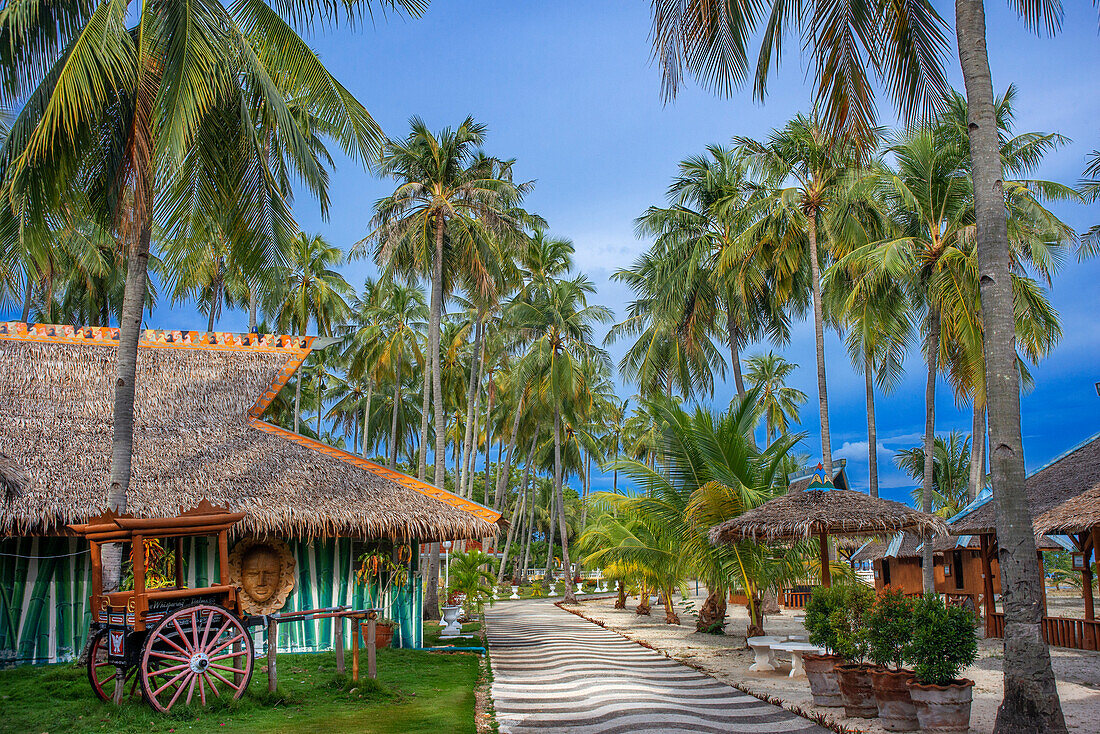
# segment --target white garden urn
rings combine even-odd
[[[443,621],[445,628],[439,638],[452,638],[461,635],[461,626],[458,621],[462,608],[460,605],[446,605],[442,607]]]
[[[511,585],[511,596],[508,598],[514,600],[520,598],[518,591],[518,585]]]

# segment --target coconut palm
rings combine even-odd
[[[582,364],[587,358],[607,362],[607,354],[591,344],[594,324],[608,322],[612,315],[606,307],[587,304],[587,298],[595,289],[585,275],[567,279],[549,279],[529,301],[520,297],[511,302],[512,317],[529,345],[518,369],[521,384],[534,384],[541,400],[550,406],[553,417],[554,498],[557,508],[559,529],[561,533],[563,562],[566,569],[570,568],[568,537],[562,488],[562,409],[584,389]],[[575,600],[572,579],[566,582],[566,600]]]
[[[378,307],[378,326],[382,335],[379,341],[377,357],[379,371],[392,381],[391,426],[389,434],[389,463],[391,468],[396,468],[399,442],[396,438],[399,414],[404,402],[401,393],[407,375],[402,368],[424,365],[424,355],[421,348],[421,336],[428,312],[423,291],[419,286],[392,282],[385,285]]]
[[[335,139],[347,154],[361,159],[374,156],[381,135],[365,109],[331,76],[290,25],[369,14],[372,4],[298,3],[179,4],[142,2],[135,13],[127,3],[112,1],[101,4],[72,6],[45,13],[28,10],[9,14],[2,25],[11,53],[0,89],[0,105],[18,112],[0,151],[0,215],[27,231],[42,232],[69,204],[88,204],[86,212],[116,236],[125,253],[127,276],[119,340],[109,507],[124,513],[131,466],[137,351],[144,303],[150,243],[155,223],[170,232],[198,211],[218,211],[224,190],[234,190],[233,221],[254,235],[240,260],[256,260],[272,253],[270,232],[296,230],[283,184],[296,175],[326,207],[327,173],[313,143],[323,137]],[[208,182],[182,211],[161,195],[184,177]],[[287,99],[304,99],[326,123],[306,131],[291,112]],[[121,563],[113,545],[103,566],[108,589],[115,588]],[[404,6],[418,13],[421,6],[415,1]]]
[[[278,328],[289,330],[292,335],[306,335],[312,322],[319,336],[330,336],[337,325],[346,317],[348,307],[345,298],[352,290],[340,273],[334,269],[343,263],[344,255],[340,249],[331,245],[319,234],[312,235],[300,234],[294,241],[287,255],[288,263],[282,268],[278,288],[267,294],[266,310],[272,314]],[[296,379],[293,430],[299,432],[302,381]]]
[[[805,393],[786,384],[787,380],[798,366],[769,350],[767,353],[750,357],[747,362],[748,369],[747,376],[750,386],[758,389],[759,405],[765,420],[767,444],[771,445],[777,433],[782,434],[788,433],[790,425],[799,423],[799,408],[808,399]]]
[[[943,63],[948,50],[945,23],[930,2],[858,4],[841,3],[808,5],[770,2],[770,12],[729,12],[725,2],[665,0],[653,3],[653,51],[663,70],[665,97],[674,96],[686,71],[725,95],[748,80],[750,75],[746,39],[762,37],[754,89],[761,99],[786,35],[795,33],[814,60],[817,101],[838,137],[868,140],[877,111],[867,69],[873,70],[908,124],[922,118],[948,92]],[[998,540],[1006,585],[1019,591],[1006,600],[1005,698],[997,718],[996,731],[1066,731],[1047,649],[1041,637],[1041,577],[1024,492],[1025,475],[1017,382],[1011,244],[1005,206],[999,130],[987,46],[984,0],[955,0],[955,36],[969,106],[966,131],[972,146],[976,240],[980,266],[986,378],[991,445],[1004,446],[991,463],[1001,504],[1007,510],[998,514]],[[1043,0],[1030,0],[1011,4],[1028,29],[1053,35],[1061,26],[1062,4]]]
[[[947,438],[936,436],[933,454],[932,512],[946,518],[953,517],[969,503],[967,490],[971,449],[971,439],[956,431],[952,431]],[[920,479],[924,476],[925,458],[923,445],[897,451],[894,458],[896,465],[913,479]],[[923,487],[917,487],[911,492],[915,501],[923,501]]]
[[[399,182],[396,191],[376,203],[372,234],[357,245],[352,254],[361,254],[369,241],[375,243],[375,260],[389,271],[427,276],[431,284],[428,343],[435,436],[434,483],[443,488],[445,472],[445,417],[441,381],[440,332],[445,296],[470,253],[486,242],[504,240],[521,226],[513,211],[527,186],[514,184],[501,161],[483,155],[479,150],[487,128],[469,117],[456,128],[433,133],[419,117],[410,120],[410,132],[403,140],[389,139],[385,144],[379,167],[381,173]]]
[[[830,138],[818,116],[798,115],[763,142],[741,137],[735,139],[753,169],[763,177],[768,187],[767,195],[753,205],[759,214],[741,236],[741,246],[729,249],[723,256],[719,269],[725,271],[735,268],[746,252],[761,245],[771,250],[773,258],[795,258],[796,265],[792,270],[803,270],[806,262],[809,266],[817,363],[818,398],[823,461],[827,474],[833,475],[824,347],[824,316],[821,289],[821,259],[828,252],[822,237],[824,220],[835,214],[845,181],[858,159],[858,148],[851,140]]]

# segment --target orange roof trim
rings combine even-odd
[[[310,449],[353,465],[471,514],[492,524],[501,518],[501,513],[421,481],[378,465],[363,458],[266,422],[259,418],[312,350],[316,337],[266,334],[242,334],[230,332],[213,332],[158,330],[149,329],[142,332],[138,346],[150,348],[193,349],[277,353],[289,354],[291,358],[278,373],[270,385],[248,412],[248,424],[257,430],[276,435]],[[0,340],[26,341],[65,344],[117,346],[120,330],[116,327],[76,327],[63,325],[29,324],[21,322],[0,322]]]

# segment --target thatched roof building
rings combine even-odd
[[[814,467],[808,467],[797,475],[799,476],[789,477],[789,483],[788,492],[798,492],[807,489],[813,479],[815,472]],[[846,459],[834,460],[834,475],[832,480],[833,486],[837,489],[846,490],[851,489],[846,472]]]
[[[905,532],[896,534],[884,541],[878,540],[869,541],[853,554],[851,561],[856,562],[875,561],[886,557],[895,558],[917,558],[921,556],[923,538],[913,533]],[[977,536],[936,536],[933,540],[933,554],[940,554],[957,549],[979,550],[980,542]],[[1043,551],[1054,551],[1065,550],[1066,546],[1047,536],[1036,536],[1037,549]]]
[[[1026,495],[1032,518],[1036,518],[1083,493],[1100,487],[1100,434],[1097,434],[1061,455],[1028,476],[1026,480]],[[950,533],[957,535],[990,534],[996,533],[996,518],[997,504],[993,496],[987,495],[976,500],[949,521]],[[1036,533],[1060,532],[1061,528],[1051,526],[1043,528],[1036,522]]]
[[[220,333],[145,331],[139,350],[132,475],[127,511],[138,516],[170,516],[205,499],[246,513],[240,531],[309,537],[329,535],[429,540],[481,538],[494,534],[499,513],[373,463],[262,421],[261,414],[312,349],[314,338]],[[33,325],[2,323],[0,331],[0,446],[8,454],[0,460],[0,534],[59,533],[64,526],[104,511],[109,474],[117,329]]]
[[[1041,532],[1052,533],[1079,533],[1088,532],[1100,525],[1100,486],[1094,486],[1076,497],[1068,500],[1041,515],[1035,519],[1035,528]]]

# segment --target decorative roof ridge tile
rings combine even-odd
[[[214,351],[234,351],[299,354],[303,356],[312,350],[317,337],[211,331],[143,329],[138,346],[148,348],[203,349]],[[0,323],[0,340],[79,345],[117,345],[119,338],[119,327],[99,327],[28,323],[10,321]]]

